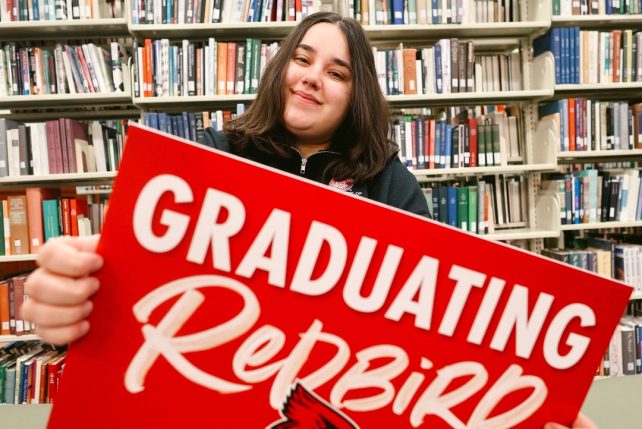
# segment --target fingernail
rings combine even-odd
[[[89,322],[85,320],[81,322],[80,328],[81,336],[86,334],[88,331],[90,327]]]
[[[91,291],[92,294],[96,292],[99,288],[100,287],[100,283],[98,279],[94,277],[90,277],[89,280],[89,287]]]
[[[92,272],[95,271],[96,271],[102,267],[104,262],[102,257],[95,257],[94,260],[92,267]]]
[[[85,318],[90,314],[93,309],[93,302],[91,301],[87,301],[86,305],[85,303],[84,316]]]

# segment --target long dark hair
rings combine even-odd
[[[282,42],[279,50],[266,66],[255,100],[243,114],[226,124],[225,129],[234,152],[240,155],[258,152],[288,156],[283,144],[294,145],[294,136],[286,130],[282,122],[285,106],[284,80],[287,68],[297,47],[307,31],[313,26],[320,23],[336,24],[346,37],[352,68],[352,98],[347,116],[334,133],[330,149],[344,154],[328,165],[326,176],[341,180],[351,178],[358,183],[366,182],[376,176],[399,149],[388,137],[390,123],[388,106],[378,83],[373,53],[370,43],[358,21],[332,12],[320,12],[305,17]]]

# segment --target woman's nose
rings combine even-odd
[[[320,81],[320,79],[317,72],[313,70],[310,70],[304,77],[303,75],[302,83],[303,81],[304,85],[312,87],[314,89],[319,89]]]

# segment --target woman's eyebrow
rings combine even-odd
[[[349,64],[345,61],[337,57],[332,57],[331,59],[333,63],[346,68],[347,69],[352,73],[352,69]],[[296,47],[304,50],[313,53],[311,54],[316,54],[317,52],[315,48],[309,45],[301,43]]]

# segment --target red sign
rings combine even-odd
[[[71,346],[60,392],[50,418],[49,428],[144,428],[209,427],[232,428],[481,428],[540,428],[547,421],[569,423],[575,418],[631,291],[630,287],[412,215],[136,125],[131,127],[99,249],[105,259],[88,336]]]

